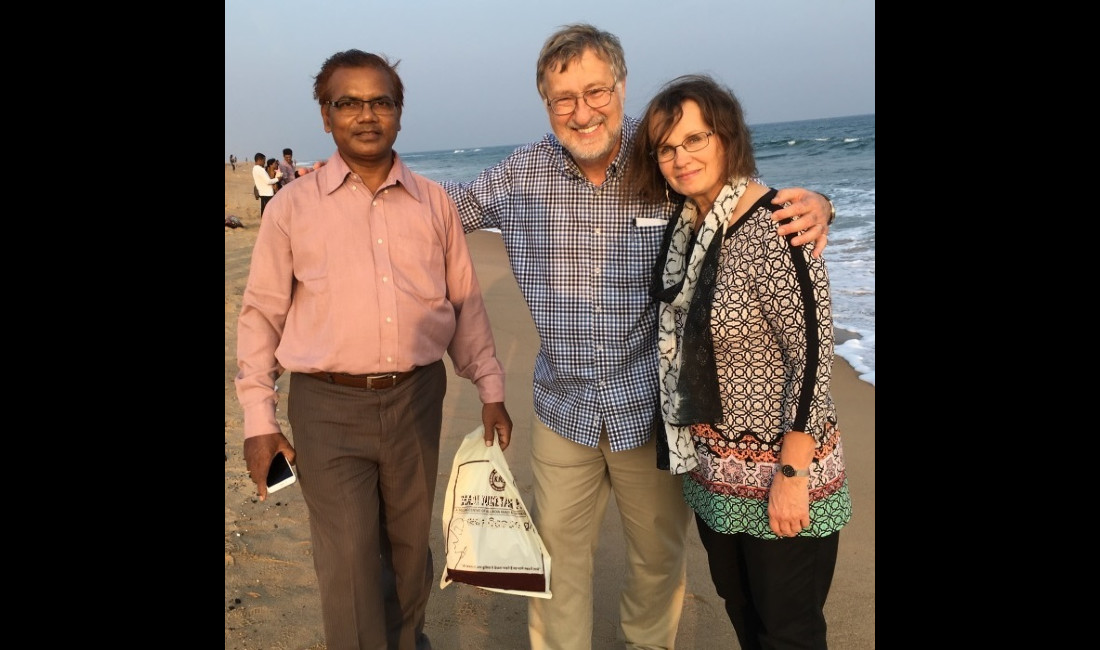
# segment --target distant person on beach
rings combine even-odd
[[[229,158],[229,160],[231,167],[232,171],[235,171],[235,167],[237,160],[238,159],[234,156],[236,155],[231,154]]]
[[[824,260],[812,256],[813,243],[797,246],[775,234],[773,190],[758,182],[751,133],[739,101],[731,91],[706,75],[687,75],[667,83],[646,107],[627,166],[629,184],[643,199],[658,202],[668,193],[684,205],[665,228],[649,291],[660,302],[658,338],[660,397],[671,474],[683,475],[683,496],[694,511],[699,536],[707,551],[711,575],[743,650],[827,648],[824,608],[836,565],[840,529],[850,520],[852,508],[836,411],[830,392],[834,347],[830,284]]]
[[[537,90],[544,101],[553,134],[518,149],[469,183],[442,183],[457,204],[465,230],[499,228],[514,273],[541,340],[534,369],[534,421],[531,441],[535,523],[553,561],[550,599],[528,598],[530,643],[533,649],[586,650],[592,645],[594,560],[600,526],[610,495],[614,493],[625,535],[626,576],[620,597],[621,631],[629,648],[674,648],[686,586],[686,539],[692,515],[681,494],[681,477],[658,469],[657,431],[661,430],[657,364],[657,304],[649,295],[649,279],[665,225],[676,215],[674,202],[645,200],[627,194],[624,179],[627,159],[634,144],[637,121],[624,115],[627,68],[618,38],[591,25],[569,25],[547,38],[536,67]],[[775,212],[772,218],[796,220],[778,228],[778,236],[797,232],[796,245],[816,240],[824,248],[831,203],[819,194],[798,188],[779,190],[774,202],[788,206]]]
[[[282,151],[282,158],[278,162],[279,168],[283,175],[280,182],[280,187],[284,187],[296,178],[295,167],[295,163],[293,159],[293,152],[291,148],[284,148]]]
[[[456,374],[474,383],[481,403],[486,445],[509,446],[513,424],[504,404],[505,373],[497,354],[487,312],[456,207],[440,185],[411,171],[392,148],[402,125],[403,85],[394,61],[355,49],[336,53],[324,62],[313,86],[325,132],[331,133],[337,150],[325,166],[282,189],[259,228],[238,325],[236,391],[244,413],[244,456],[261,501],[267,497],[266,476],[270,460],[280,451],[298,467],[299,484],[308,510],[327,650],[358,650],[366,648],[427,649],[432,645],[423,630],[428,599],[435,582],[430,537],[448,371],[442,357],[449,354]],[[295,445],[281,432],[276,413],[275,380],[285,371],[291,372],[287,413]]]
[[[260,200],[260,217],[263,218],[264,213],[267,203],[271,199],[275,192],[274,187],[279,181],[279,177],[272,177],[267,170],[267,163],[269,157],[259,152],[254,155],[254,166],[252,172],[254,184]]]
[[[272,186],[273,192],[277,194],[281,187],[281,183],[283,178],[279,159],[272,158],[268,158],[265,164],[265,167],[269,177],[277,179],[279,182]]]

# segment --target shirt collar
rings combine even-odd
[[[313,173],[322,174],[317,178],[323,193],[330,194],[342,186],[348,176],[352,171],[337,151],[321,168]],[[393,155],[393,164],[385,182],[379,187],[379,191],[392,186],[401,185],[417,202],[421,200],[418,187],[412,172],[395,151]]]

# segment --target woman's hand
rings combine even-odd
[[[787,477],[777,472],[770,489],[768,511],[770,528],[779,537],[794,537],[810,525],[808,477]]]

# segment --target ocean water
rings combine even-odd
[[[831,228],[825,254],[832,287],[834,324],[838,331],[836,353],[850,363],[864,382],[875,383],[875,115],[865,115],[756,125],[751,127],[760,176],[771,188],[804,187],[830,195],[837,210],[837,220]],[[412,153],[400,152],[403,159],[414,171],[436,180],[467,181],[504,158],[519,145],[507,145]]]
[[[875,114],[758,125],[752,127],[757,164],[762,178],[771,187],[803,187],[828,194],[837,209],[837,218],[830,230],[825,255],[831,282],[834,324],[838,331],[836,353],[850,363],[864,381],[875,385],[875,264]]]

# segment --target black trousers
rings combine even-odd
[[[823,650],[827,648],[826,632],[827,628],[823,610],[832,581],[838,552],[839,532],[822,538],[801,537],[765,540],[744,533],[732,534],[716,533],[696,514],[696,522],[701,541],[707,552],[711,576],[717,592],[724,600],[727,613],[734,627],[742,650]]]

